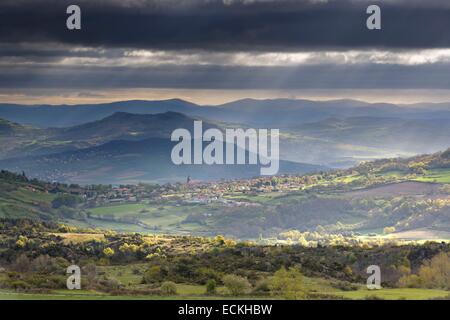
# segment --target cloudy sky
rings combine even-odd
[[[245,97],[266,98],[278,97],[323,99],[338,98],[354,98],[372,101],[410,102],[423,101],[450,101],[450,0],[386,0],[382,1],[350,0],[59,0],[1,0],[0,5],[0,102],[37,103],[75,103],[133,99],[161,99],[177,97],[201,103],[217,103]],[[71,4],[80,5],[82,12],[82,31],[69,31],[66,27],[66,7]],[[382,10],[382,30],[371,31],[366,28],[366,8],[371,4],[378,4]]]

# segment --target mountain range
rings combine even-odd
[[[409,105],[400,105],[384,103],[370,103],[354,100],[341,100],[319,101],[288,99],[269,99],[265,100],[245,99],[215,106],[205,105],[199,105],[179,99],[157,101],[133,100],[99,104],[59,105],[32,105],[0,104],[0,117],[11,121],[43,128],[54,127],[65,127],[83,124],[90,121],[100,120],[117,112],[124,112],[138,114],[151,114],[162,113],[170,111],[177,112],[193,117],[201,117],[213,121],[230,122],[259,127],[277,127],[282,128],[286,126],[319,121],[329,118],[368,117],[388,117],[410,119],[450,119],[450,103],[428,103]]]
[[[192,131],[194,119],[188,117],[180,113],[170,112],[155,115],[151,114],[145,115],[132,114],[123,112],[117,112],[103,119],[75,126],[63,128],[51,128],[43,129],[26,126],[4,120],[0,124],[0,134],[5,141],[0,148],[0,158],[22,157],[26,156],[48,154],[75,150],[97,146],[115,140],[140,140],[150,138],[169,138],[173,130],[180,128],[185,128]],[[205,122],[203,125],[205,129],[217,127],[212,124]]]
[[[39,129],[4,121],[0,127],[5,132],[15,132],[10,134],[4,134],[2,138],[11,142],[2,144],[0,168],[16,172],[24,171],[31,177],[49,181],[57,181],[86,184],[106,183],[122,183],[184,181],[188,176],[198,180],[211,180],[249,178],[259,175],[259,165],[222,166],[218,165],[188,165],[178,166],[173,164],[170,157],[175,142],[170,141],[171,132],[179,127],[193,132],[194,119],[179,113],[169,112],[153,115],[140,115],[118,112],[101,120],[66,128]],[[303,173],[327,169],[326,167],[295,162],[281,161],[279,173]],[[203,130],[220,127],[203,121]]]
[[[56,180],[84,182],[111,182],[161,179],[164,174],[169,180],[176,179],[192,174],[200,178],[237,178],[253,176],[257,171],[247,168],[242,170],[232,169],[233,173],[216,168],[197,171],[192,168],[184,173],[173,167],[161,165],[172,145],[168,139],[174,129],[185,128],[192,132],[194,119],[202,119],[204,129],[213,128],[280,128],[280,154],[283,161],[282,172],[296,170],[301,173],[331,168],[346,168],[364,161],[382,158],[407,157],[423,153],[433,153],[447,148],[450,140],[450,104],[429,104],[399,105],[378,103],[374,104],[353,100],[315,101],[282,99],[268,100],[245,99],[217,106],[202,106],[177,99],[161,101],[141,101],[137,100],[95,105],[54,106],[46,105],[26,106],[0,103],[0,167],[20,172],[24,170],[30,175],[46,180]],[[150,154],[148,150],[164,151],[166,155]],[[142,162],[131,161],[131,156],[142,157]],[[118,150],[126,152],[121,155]],[[158,164],[152,167],[149,163]],[[139,146],[146,150],[138,150]],[[132,155],[128,150],[134,150]]]

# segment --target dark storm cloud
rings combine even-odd
[[[14,44],[10,43],[4,44],[0,43],[0,62],[5,62],[12,58],[14,62],[20,62],[20,61],[36,63],[55,63],[69,57],[92,58],[104,57],[104,52],[100,52],[99,50],[78,48],[72,48],[65,46],[60,46],[56,44]],[[118,52],[115,50],[110,50],[108,53],[108,57],[113,58],[122,55],[122,51]]]
[[[321,65],[294,67],[244,67],[228,66],[224,67],[214,66],[164,66],[139,68],[119,67],[114,68],[96,67],[59,67],[50,69],[43,67],[18,67],[10,68],[0,67],[0,88],[68,88],[73,89],[142,88],[233,89],[385,89],[410,89],[419,88],[442,89],[450,89],[448,78],[449,65],[437,63],[411,66],[366,64],[368,65]]]
[[[300,89],[434,88],[449,89],[450,52],[422,53],[419,49],[433,49],[450,48],[450,1],[388,0],[382,1],[346,0],[108,0],[0,0],[0,88],[76,88],[80,89],[125,88]],[[366,7],[374,2],[382,7],[382,31],[369,31],[366,27]],[[71,4],[79,4],[82,10],[82,31],[69,31],[66,27],[66,7]],[[283,57],[282,52],[306,52],[312,54],[307,59]],[[333,51],[359,51],[345,56],[329,54]]]
[[[221,1],[207,0],[138,0],[110,1],[22,0],[2,0],[0,4],[0,42],[20,43],[25,42],[46,43],[50,42],[75,45],[112,48],[116,47],[164,49],[240,50],[283,51],[311,49],[318,50],[360,48],[437,48],[450,47],[450,6],[447,0],[438,1],[398,0],[375,1],[353,0],[317,0],[289,1],[225,0]],[[367,5],[376,2],[382,7],[383,31],[369,31],[365,26]],[[66,15],[65,10],[68,4],[78,3],[82,9],[82,31],[67,31],[65,25]]]

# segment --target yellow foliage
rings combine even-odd
[[[112,248],[108,247],[109,248],[105,248],[103,251],[104,254],[108,257],[112,257],[115,253],[115,252]]]

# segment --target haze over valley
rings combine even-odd
[[[167,152],[173,144],[169,141],[171,132],[177,128],[185,128],[191,131],[195,119],[203,120],[205,129],[214,127],[223,130],[228,127],[259,128],[280,128],[280,156],[284,162],[280,173],[289,173],[296,169],[300,173],[315,171],[330,168],[347,168],[361,162],[381,158],[406,157],[424,153],[431,153],[446,149],[450,140],[450,104],[395,105],[389,104],[373,104],[349,100],[340,100],[323,102],[302,100],[242,100],[219,106],[201,106],[180,100],[174,99],[165,101],[127,101],[100,105],[42,106],[0,105],[0,132],[3,143],[0,147],[0,160],[3,168],[19,172],[26,171],[28,175],[51,180],[68,182],[93,183],[147,182],[154,181],[184,181],[188,175],[198,180],[227,178],[252,177],[256,170],[238,170],[233,173],[220,173],[207,175],[179,169],[169,177],[149,173],[153,162],[155,170],[171,167]],[[92,177],[89,172],[97,172]]]

